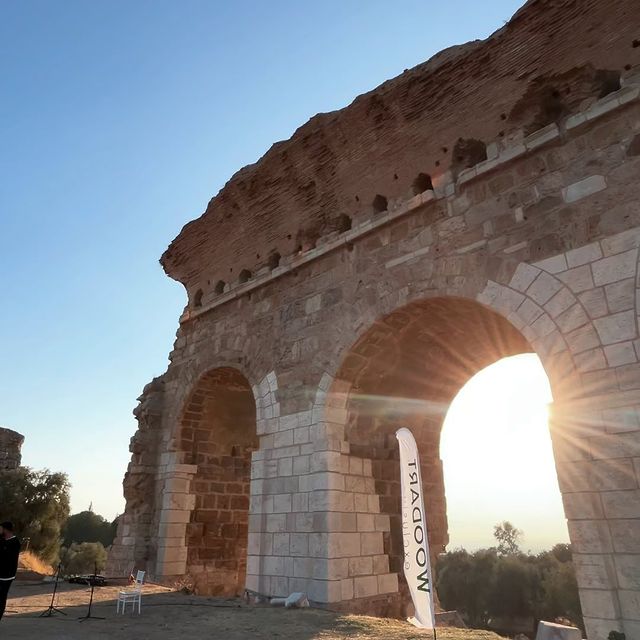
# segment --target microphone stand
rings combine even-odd
[[[87,615],[84,616],[77,619],[81,622],[91,619],[97,619],[104,620],[104,617],[94,616],[91,612],[92,608],[92,604],[97,573],[97,562],[94,566],[94,573],[93,577],[90,581],[91,587],[90,600]]]
[[[55,579],[54,588],[50,604],[47,610],[40,614],[40,617],[50,617],[58,613],[66,616],[67,614],[65,612],[54,606],[58,585],[61,567],[61,563],[59,563],[56,572]]]

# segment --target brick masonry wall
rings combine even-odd
[[[187,224],[162,257],[162,263],[170,276],[184,283],[193,302],[198,291],[203,304],[217,297],[219,291],[272,269],[278,257],[291,258],[349,224],[358,225],[387,202],[389,207],[415,193],[417,176],[425,173],[438,182],[483,158],[483,146],[496,139],[507,140],[522,130],[528,134],[582,108],[616,86],[618,73],[640,63],[640,47],[634,46],[638,38],[636,0],[579,0],[530,0],[506,26],[487,39],[452,47],[356,99],[345,109],[317,115],[298,129],[290,139],[276,143],[259,161],[238,171],[208,205],[203,216]]]
[[[407,354],[402,329],[407,315],[413,315],[445,344],[441,363],[460,352],[475,353],[471,369],[500,356],[505,326],[522,339],[517,348],[538,353],[550,378],[554,397],[552,436],[589,638],[605,637],[612,628],[640,638],[640,402],[638,251],[640,244],[640,116],[637,87],[630,81],[617,93],[515,144],[496,144],[484,162],[449,179],[296,258],[260,280],[246,283],[183,317],[163,384],[162,411],[154,431],[155,453],[150,545],[155,574],[170,580],[188,572],[186,528],[191,518],[191,482],[198,472],[179,436],[184,409],[192,392],[208,372],[231,367],[241,372],[251,384],[256,408],[255,427],[260,446],[252,455],[246,588],[275,596],[304,589],[315,602],[358,609],[366,602],[393,609],[399,585],[384,542],[391,529],[390,516],[381,509],[381,487],[376,485],[375,459],[361,449],[350,424],[361,371],[386,370],[357,345],[384,344],[387,354]],[[453,367],[442,394],[437,384],[426,385],[423,400],[446,403],[449,392],[473,371]],[[479,348],[476,334],[463,330],[466,304],[488,328]],[[141,543],[134,529],[119,532],[116,551]],[[180,493],[183,508],[170,508],[163,496]],[[442,379],[442,367],[430,367],[430,380]],[[441,316],[427,312],[444,299]],[[125,515],[135,525],[135,511],[128,503]]]
[[[245,585],[247,556],[251,452],[258,447],[255,429],[255,404],[252,391],[248,383],[235,369],[224,369],[202,379],[189,399],[181,423],[181,449],[189,454],[188,462],[197,466],[197,472],[190,484],[190,494],[186,505],[179,495],[174,498],[174,507],[192,509],[190,521],[186,528],[187,556],[187,571],[199,593],[230,596],[242,594]]]

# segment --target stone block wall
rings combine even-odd
[[[640,86],[632,70],[622,76],[622,87],[534,132],[521,132],[486,144],[486,160],[437,177],[425,192],[388,202],[386,209],[285,259],[275,268],[191,304],[183,315],[168,370],[157,389],[146,390],[125,491],[129,498],[114,550],[115,558],[144,557],[155,577],[170,582],[195,572],[209,586],[226,568],[202,564],[203,534],[196,528],[203,512],[227,512],[218,499],[231,489],[203,476],[223,464],[210,462],[220,454],[206,448],[230,428],[237,409],[220,422],[221,396],[213,392],[210,411],[196,418],[190,404],[208,381],[235,370],[235,387],[251,394],[252,418],[242,410],[242,431],[256,440],[244,441],[243,454],[252,449],[245,543],[239,527],[233,553],[246,556],[245,588],[271,596],[303,589],[316,604],[344,609],[401,615],[407,606],[397,548],[397,487],[391,430],[407,424],[416,434],[423,458],[431,545],[436,554],[447,542],[446,502],[439,461],[439,427],[454,394],[475,372],[503,356],[532,351],[539,355],[550,379],[554,400],[551,433],[589,639],[603,638],[613,629],[640,638],[640,449],[640,362],[638,253],[640,246]]]

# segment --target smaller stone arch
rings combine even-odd
[[[248,381],[239,370],[229,367],[221,367],[209,371],[200,377],[185,404],[180,420],[177,441],[177,448],[184,463],[196,469],[190,483],[191,512],[186,528],[186,571],[198,593],[212,595],[238,595],[243,591],[246,577],[250,488],[251,455],[258,447],[256,428],[256,405],[253,391]]]

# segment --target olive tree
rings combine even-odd
[[[47,470],[35,470],[25,467],[0,472],[0,520],[9,520],[13,522],[17,533],[21,538],[29,539],[29,548],[47,562],[52,562],[56,560],[60,549],[62,528],[69,515],[69,482],[66,474]]]

